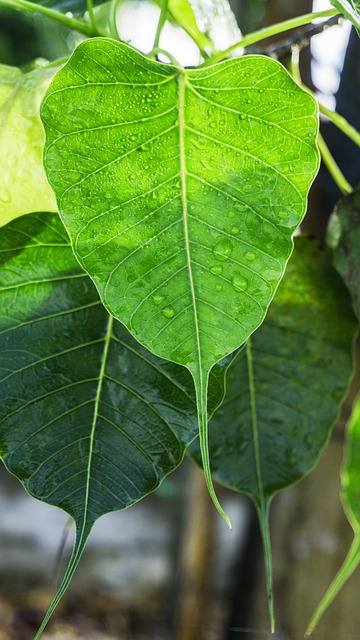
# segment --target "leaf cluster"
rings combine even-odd
[[[305,237],[292,239],[306,212],[308,192],[319,168],[319,148],[341,187],[346,182],[318,136],[318,102],[276,61],[263,56],[230,57],[240,47],[313,20],[313,13],[241,38],[228,2],[211,2],[211,11],[205,14],[200,2],[162,1],[153,50],[146,56],[118,39],[116,1],[94,9],[89,1],[87,14],[80,20],[37,4],[38,11],[87,36],[67,60],[38,65],[27,73],[4,65],[0,67],[1,166],[0,214],[2,227],[0,237],[0,393],[0,454],[7,469],[18,478],[30,495],[64,509],[75,522],[76,541],[66,574],[35,638],[39,637],[74,574],[94,522],[105,513],[126,508],[148,495],[182,462],[185,452],[203,468],[208,490],[218,511],[228,520],[214,491],[213,481],[250,496],[258,513],[264,548],[270,620],[274,628],[269,510],[273,495],[303,478],[315,465],[330,436],[353,372],[353,344],[359,320],[359,193],[357,189],[340,202],[329,224],[327,250]],[[358,403],[350,424],[347,461],[343,470],[345,508],[355,532],[355,542],[343,570],[321,606],[321,613],[359,561]],[[197,68],[185,68],[166,51],[169,63],[159,62],[162,28],[171,19],[192,37],[203,61]],[[359,5],[343,0],[322,18],[341,11],[359,27]],[[329,113],[334,122],[358,144],[360,135],[342,117]],[[2,4],[27,11],[35,10],[28,0],[1,0]],[[219,51],[214,35],[220,25],[226,25],[223,49]],[[308,632],[320,617],[316,612]]]

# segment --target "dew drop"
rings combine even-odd
[[[162,314],[167,318],[170,319],[174,317],[175,312],[173,307],[169,305],[162,310]]]
[[[222,291],[222,286],[218,284],[217,284],[215,288],[216,288],[217,291]]]
[[[211,273],[215,275],[219,275],[221,274],[223,269],[222,266],[218,265],[211,267]]]
[[[235,235],[239,233],[239,228],[235,226],[233,228],[232,226],[231,233]]]
[[[244,120],[245,119],[247,118],[247,114],[243,113],[240,115],[240,119]]]
[[[249,251],[247,253],[246,251],[245,258],[249,261],[253,261],[255,258],[256,257],[254,253]]]
[[[248,286],[248,280],[239,273],[233,275],[231,279],[232,285],[235,291],[238,292],[242,292],[246,290]]]
[[[152,298],[153,301],[155,305],[159,305],[164,300],[164,296],[163,296],[159,294],[155,294]]]
[[[217,260],[222,261],[226,260],[231,254],[233,247],[230,241],[226,238],[220,240],[215,246],[213,250],[215,256]]]

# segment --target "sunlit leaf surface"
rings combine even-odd
[[[52,607],[51,612],[65,590],[74,572],[93,524],[104,513],[125,508],[152,492],[181,461],[186,447],[197,433],[195,401],[190,374],[184,368],[156,357],[137,344],[124,327],[110,316],[101,303],[91,280],[80,268],[72,253],[65,229],[56,215],[36,214],[17,219],[3,229],[0,236],[0,450],[6,468],[19,478],[28,492],[40,500],[60,507],[72,516],[76,525],[76,543],[66,576]],[[210,379],[210,412],[222,399],[224,365],[218,365]]]
[[[262,322],[292,249],[292,234],[305,213],[307,192],[318,167],[317,136],[317,107],[312,97],[299,88],[280,64],[262,56],[248,56],[203,69],[185,69],[153,62],[126,45],[102,38],[84,41],[52,82],[42,104],[41,115],[46,130],[45,169],[57,198],[60,215],[72,239],[74,251],[85,270],[92,276],[107,310],[126,325],[137,340],[158,355],[188,367],[195,381],[205,476],[214,502],[224,516],[212,489],[208,457],[206,404],[208,372],[219,359],[237,349]]]
[[[35,211],[56,211],[56,205],[54,196],[45,176],[42,161],[42,155],[44,140],[44,133],[38,112],[40,102],[49,83],[58,68],[49,66],[39,67],[23,75],[19,68],[0,65],[0,173],[1,177],[0,192],[0,226],[5,224],[15,217]]]

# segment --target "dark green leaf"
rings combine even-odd
[[[348,426],[345,459],[341,474],[342,495],[341,495],[346,515],[354,531],[354,539],[347,556],[337,574],[313,615],[309,624],[306,637],[311,635],[323,614],[333,601],[349,578],[355,570],[360,565],[360,396],[355,402],[352,414]]]
[[[327,241],[329,245],[334,251],[334,263],[337,270],[344,280],[351,294],[355,313],[360,321],[360,186],[352,194],[342,199],[337,206],[329,221]]]
[[[42,104],[41,115],[46,131],[45,168],[81,266],[92,276],[107,310],[126,325],[136,339],[157,355],[188,367],[195,381],[205,476],[215,505],[224,516],[212,488],[207,447],[206,395],[209,371],[218,360],[235,350],[261,324],[292,249],[292,234],[305,213],[307,192],[318,168],[317,135],[317,106],[312,97],[298,86],[278,62],[262,56],[248,56],[203,69],[186,70],[154,62],[124,44],[102,38],[83,42],[53,81]]]
[[[331,264],[331,252],[318,249],[316,242],[298,237],[293,255],[263,325],[254,334],[229,370],[227,377],[227,394],[223,404],[210,423],[210,453],[213,475],[220,483],[249,495],[256,506],[263,534],[269,593],[271,590],[271,564],[268,525],[268,512],[271,499],[276,493],[301,479],[315,464],[329,436],[330,430],[336,419],[353,370],[352,344],[357,325],[346,290]]]
[[[56,205],[53,193],[45,177],[42,161],[42,155],[44,140],[44,134],[38,111],[40,102],[51,79],[59,67],[45,66],[39,67],[28,73],[24,74],[18,68],[0,65],[0,144],[1,148],[0,165],[1,184],[0,189],[0,227],[15,217],[35,211],[56,211]]]
[[[18,219],[3,229],[0,238],[0,393],[0,451],[7,469],[19,478],[28,492],[42,501],[61,507],[76,521],[76,540],[73,555],[62,585],[49,611],[46,621],[65,590],[74,572],[93,524],[103,513],[126,508],[158,487],[163,478],[181,462],[186,447],[196,434],[196,412],[191,378],[186,369],[155,357],[137,344],[122,325],[109,316],[99,299],[93,283],[80,268],[72,253],[65,230],[57,216],[37,214]],[[211,381],[211,412],[222,399],[224,365],[219,365]]]

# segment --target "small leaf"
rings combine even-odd
[[[356,570],[360,563],[360,397],[359,395],[354,404],[353,411],[348,426],[344,465],[341,472],[342,492],[341,497],[346,515],[354,531],[354,539],[347,556],[337,574],[313,615],[306,633],[306,638],[311,635],[324,613],[333,601],[352,574]]]
[[[340,200],[333,213],[329,222],[327,234],[327,241],[329,245],[334,251],[334,265],[344,280],[351,294],[355,313],[360,321],[360,186],[352,194]]]
[[[0,225],[4,225],[15,217],[35,211],[56,211],[56,205],[53,193],[45,177],[42,161],[42,155],[44,140],[44,133],[38,112],[40,102],[51,79],[59,67],[49,66],[39,67],[25,74],[15,67],[0,65],[0,143],[1,147],[0,168],[1,179],[0,194]]]
[[[186,447],[196,434],[196,412],[191,377],[185,369],[157,358],[138,345],[122,325],[109,316],[100,301],[92,282],[79,266],[72,253],[66,232],[57,215],[34,214],[16,220],[3,229],[0,238],[0,394],[0,452],[7,469],[18,477],[31,496],[64,509],[76,523],[76,540],[73,554],[62,584],[42,625],[41,631],[71,580],[95,520],[105,513],[126,508],[156,489],[164,478],[181,462]],[[224,362],[211,378],[210,413],[221,402],[224,391]]]
[[[297,237],[293,255],[263,324],[254,334],[227,373],[227,394],[224,402],[210,423],[210,453],[213,474],[217,481],[235,490],[248,494],[254,503],[259,517],[263,537],[269,597],[272,593],[271,558],[268,524],[269,506],[274,495],[304,477],[315,464],[328,439],[330,430],[336,419],[353,370],[352,343],[357,326],[346,290],[331,264],[331,253],[318,249],[316,242]],[[195,444],[190,449],[199,462],[199,453]]]
[[[108,311],[124,323],[135,338],[155,354],[188,367],[195,382],[205,477],[214,503],[225,518],[213,490],[208,459],[206,406],[208,374],[215,363],[241,345],[262,321],[292,250],[292,234],[304,215],[308,190],[318,168],[316,141],[318,123],[316,102],[298,86],[279,63],[263,56],[248,56],[203,69],[183,69],[154,62],[124,44],[102,38],[84,41],[53,80],[42,104],[41,115],[46,130],[45,169],[58,201],[60,215],[72,239],[74,251],[84,269],[90,274]]]
[[[360,27],[360,0],[330,0],[331,4],[348,18],[353,24],[359,33]]]
[[[198,46],[201,51],[206,51],[210,54],[213,50],[213,46],[211,40],[203,31],[199,29],[195,14],[192,7],[192,3],[187,0],[168,0],[167,8],[169,13],[174,19],[176,24],[182,27],[191,37]],[[161,0],[155,0],[158,5],[161,5]]]

